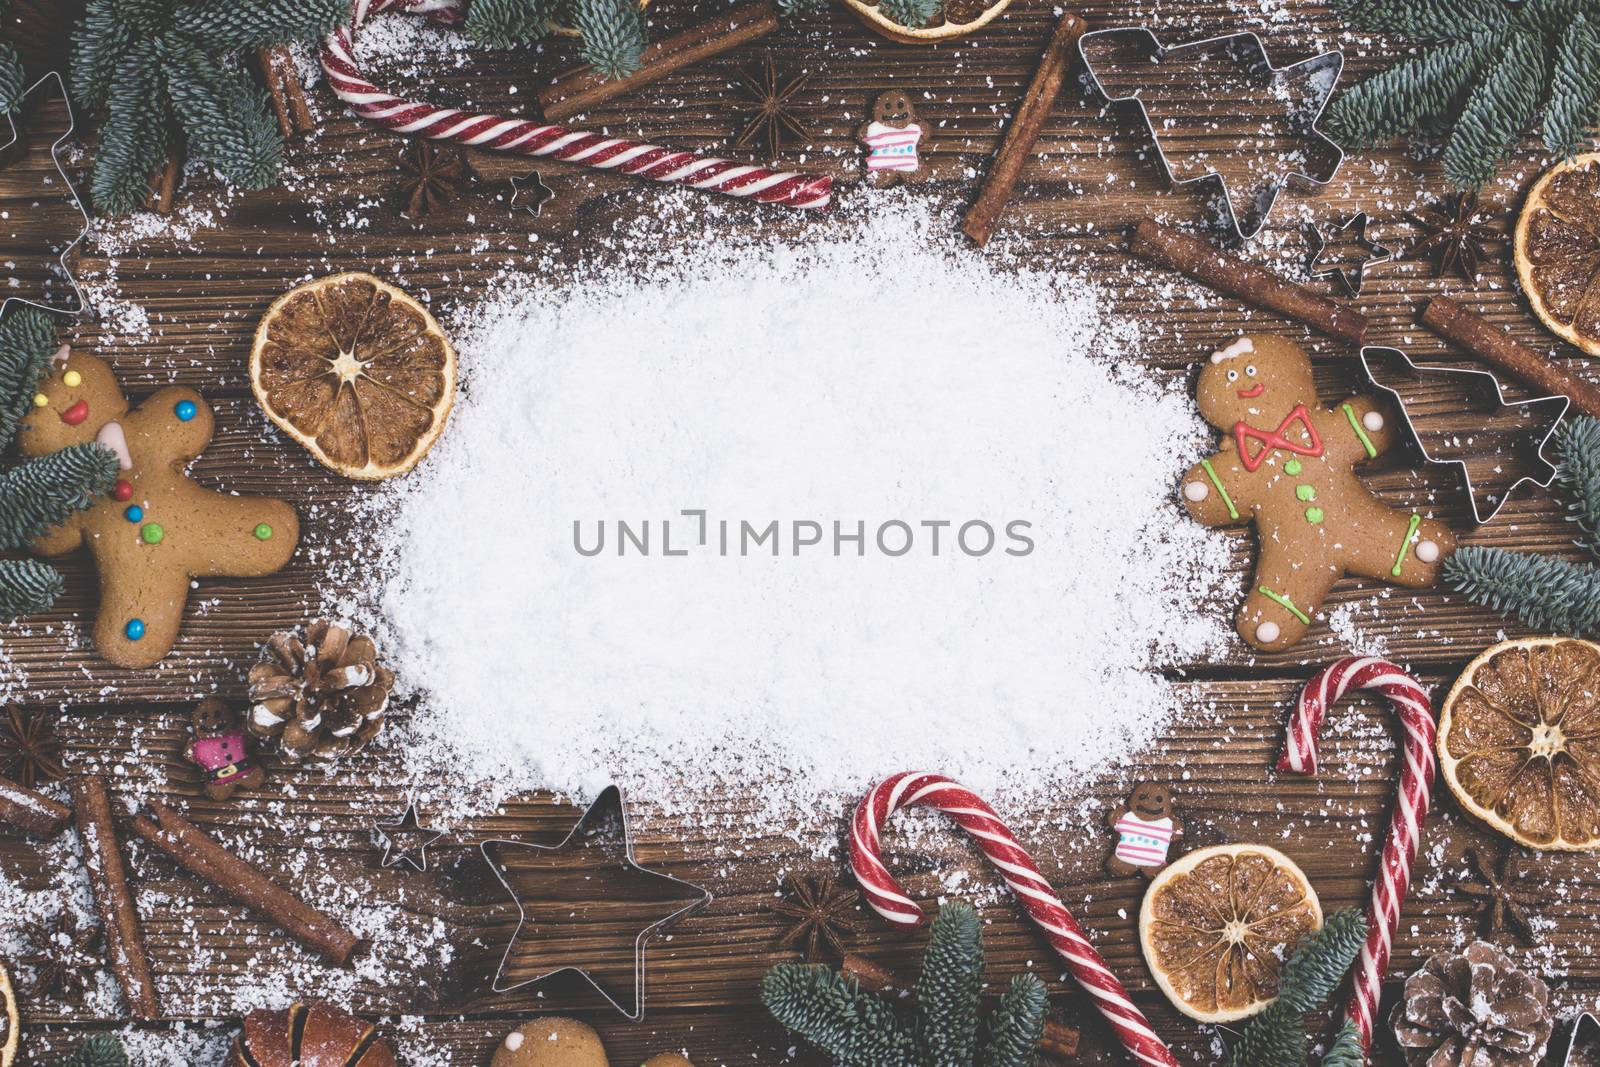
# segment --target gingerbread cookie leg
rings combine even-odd
[[[1374,500],[1372,514],[1363,517],[1364,540],[1360,549],[1346,564],[1349,574],[1374,578],[1411,588],[1422,588],[1434,585],[1443,562],[1455,549],[1454,535],[1446,525],[1413,513],[1397,512]]]
[[[172,568],[134,568],[125,566],[103,550],[101,541],[93,544],[100,581],[100,602],[94,629],[95,646],[108,661],[129,668],[149,667],[160,661],[174,644],[181,622],[190,579],[186,573]]]
[[[1339,576],[1339,570],[1333,565],[1315,560],[1298,559],[1263,535],[1259,559],[1252,580],[1252,584],[1236,618],[1236,630],[1249,645],[1262,650],[1283,649],[1295,644],[1309,628],[1316,613]]]

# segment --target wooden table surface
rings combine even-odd
[[[505,176],[526,166],[492,160],[449,208],[415,223],[401,218],[393,194],[402,142],[350,118],[321,85],[312,91],[321,129],[288,152],[289,187],[238,195],[195,176],[179,196],[179,221],[148,232],[114,222],[79,262],[102,316],[70,327],[72,341],[108,357],[135,398],[170,382],[200,387],[217,407],[218,435],[193,470],[202,483],[288,498],[302,514],[306,544],[283,573],[260,581],[201,581],[175,651],[159,669],[127,672],[98,661],[84,636],[95,593],[86,559],[67,560],[68,592],[54,612],[0,627],[0,696],[44,713],[62,710],[69,765],[111,770],[121,791],[178,796],[198,821],[308,884],[333,871],[346,899],[399,899],[420,928],[438,922],[464,945],[478,937],[477,974],[433,973],[431,956],[413,982],[370,983],[358,972],[336,988],[361,1012],[388,1016],[400,1042],[452,1064],[482,1064],[511,1019],[544,1009],[576,1012],[600,1027],[617,1063],[680,1047],[699,1065],[814,1061],[768,1019],[755,998],[762,973],[795,953],[774,946],[784,921],[765,910],[784,873],[838,871],[779,833],[750,830],[734,858],[704,821],[636,813],[638,859],[710,888],[716,900],[650,952],[646,1021],[630,1024],[572,982],[495,997],[472,987],[516,917],[501,900],[465,901],[447,878],[380,869],[368,832],[373,815],[403,808],[397,752],[374,748],[334,775],[273,765],[263,793],[226,805],[196,797],[197,777],[181,756],[192,699],[215,688],[237,698],[260,641],[316,612],[323,574],[349,524],[347,504],[369,491],[328,473],[268,427],[249,394],[243,366],[255,321],[271,299],[303,278],[354,268],[394,277],[448,318],[504,271],[536,270],[553,279],[622,222],[658,207],[658,189],[554,165],[539,168],[556,196],[537,220],[508,208]],[[1289,654],[1233,654],[1169,669],[1170,682],[1192,709],[1137,766],[1108,771],[1042,806],[1031,838],[1043,866],[1183,1062],[1219,1063],[1220,1035],[1171,1011],[1140,962],[1134,923],[1144,880],[1106,877],[1101,812],[1144,770],[1171,774],[1190,847],[1225,841],[1268,841],[1301,863],[1329,908],[1364,902],[1396,777],[1394,732],[1384,708],[1360,699],[1336,713],[1320,780],[1291,780],[1269,773],[1290,698],[1312,670],[1348,646],[1322,623]],[[741,204],[711,205],[719,227],[807,236],[861,216],[855,132],[871,94],[892,84],[924,91],[918,106],[933,123],[932,182],[918,191],[953,221],[970,198],[1057,16],[1050,4],[1020,0],[973,38],[930,50],[880,41],[839,8],[597,110],[582,125],[674,144],[716,150],[739,124],[729,77],[771,49],[781,68],[811,73],[797,99],[815,137],[783,158],[834,173],[842,182],[835,215],[804,219]],[[1282,331],[1313,350],[1325,400],[1356,384],[1354,350],[1130,259],[1122,250],[1127,227],[1146,216],[1186,226],[1210,217],[1205,193],[1169,189],[1135,116],[1103,106],[1075,75],[1061,96],[992,249],[1027,265],[1069,268],[1097,278],[1149,337],[1142,358],[1163,377],[1188,379],[1199,356],[1247,329]],[[158,856],[136,861],[156,974],[172,1022],[232,1017],[236,1001],[303,953],[275,929],[192,882]],[[1347,32],[1323,5],[1283,1],[1094,2],[1077,9],[1096,28],[1149,23],[1172,41],[1252,28],[1281,64],[1342,47],[1347,85],[1403,54],[1403,43]],[[1330,226],[1357,209],[1371,213],[1373,235],[1402,252],[1417,234],[1402,216],[1445,192],[1437,164],[1400,145],[1350,157],[1327,189],[1291,189],[1246,255],[1298,276],[1307,221]],[[1330,602],[1354,620],[1363,648],[1379,648],[1433,685],[1446,685],[1474,654],[1517,628],[1442,591],[1379,598],[1372,587],[1345,581]],[[1356,304],[1373,319],[1372,343],[1397,345],[1422,360],[1464,361],[1413,321],[1427,296],[1447,292],[1587,375],[1587,363],[1539,327],[1500,255],[1475,287],[1407,259],[1375,268]],[[1562,1012],[1595,1005],[1600,985],[1593,921],[1600,902],[1600,868],[1593,856],[1526,856],[1529,884],[1547,886],[1530,964],[1552,979]],[[1453,892],[1469,847],[1494,849],[1499,839],[1459,811],[1441,787],[1400,931],[1390,990],[1429,953],[1462,944],[1476,928],[1471,900]],[[1455,476],[1402,453],[1375,464],[1367,479],[1388,501],[1426,502],[1471,544],[1512,546],[1580,558],[1558,500],[1524,488],[1494,522],[1475,530]],[[64,117],[49,107],[28,117],[29,150],[0,172],[5,258],[28,285],[42,251],[71,230],[71,209],[47,180],[45,145]],[[1058,1016],[1084,1025],[1080,1063],[1121,1063],[1079,994],[1058,979],[1045,947],[1002,894],[982,895],[992,982],[1030,967],[1048,976]],[[574,55],[564,41],[539,51],[495,54],[405,74],[450,99],[512,109]],[[533,795],[455,832],[440,855],[445,868],[489,835],[558,841],[576,809]],[[916,894],[930,900],[953,869],[991,883],[978,857],[950,832],[896,855]],[[1263,103],[1220,100],[1180,148],[1223,157],[1271,119]],[[58,885],[59,851],[0,831],[0,874],[36,890]],[[117,1020],[49,1001],[26,1004],[36,1052]],[[1530,143],[1484,195],[1496,224],[1510,227],[1523,192],[1544,165]],[[913,967],[921,942],[864,917],[854,946],[900,969]],[[710,1],[660,0],[650,11],[658,33],[719,9]],[[1429,397],[1435,431],[1472,431],[1476,416],[1445,394]],[[1164,87],[1203,100],[1213,82],[1191,71]],[[1242,582],[1254,558],[1250,536],[1236,533],[1233,567]],[[607,942],[595,949],[610,974],[626,968],[626,952]],[[57,50],[64,16],[55,25],[34,56]],[[748,799],[721,798],[734,826]],[[1374,1062],[1400,1062],[1386,1045]]]

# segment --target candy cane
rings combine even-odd
[[[320,59],[334,93],[359,115],[396,132],[530,156],[544,156],[657,181],[797,208],[826,209],[832,200],[830,177],[782,171],[505,116],[469,113],[395,96],[370,83],[355,61],[354,37],[368,17],[392,8],[450,23],[461,21],[464,0],[355,0],[350,24],[337,27],[324,42]]]
[[[1177,1061],[1154,1031],[1016,838],[985,801],[958,783],[942,775],[908,772],[884,780],[862,799],[854,814],[851,841],[851,867],[872,908],[891,923],[914,927],[924,919],[920,907],[908,897],[880,860],[880,831],[887,818],[901,807],[930,806],[948,815],[971,836],[1000,873],[1032,920],[1040,927],[1081,988],[1087,992],[1133,1058],[1140,1064],[1176,1067]]]
[[[1436,728],[1430,700],[1424,687],[1391,662],[1369,657],[1346,657],[1324,668],[1304,686],[1290,724],[1277,769],[1310,775],[1317,773],[1317,741],[1324,712],[1351,688],[1372,689],[1382,693],[1400,717],[1404,732],[1402,768],[1397,802],[1367,911],[1368,934],[1357,964],[1347,1015],[1358,1027],[1365,1046],[1370,1044],[1384,976],[1419,844],[1421,826],[1427,814],[1436,770],[1434,743]]]

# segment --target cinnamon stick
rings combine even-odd
[[[1543,393],[1569,397],[1573,408],[1600,419],[1600,387],[1582,378],[1523,344],[1478,314],[1447,297],[1439,296],[1429,301],[1419,318],[1422,323],[1443,337],[1461,346],[1488,363],[1515,376]]]
[[[192,874],[214,886],[239,903],[267,916],[292,937],[340,966],[348,962],[360,940],[335,921],[273,882],[259,869],[227,851],[220,843],[158,800],[149,804],[160,824],[144,816],[136,816],[130,825],[141,838],[158,848]]]
[[[160,1008],[124,860],[114,826],[110,794],[105,780],[97,775],[75,778],[71,785],[78,832],[96,904],[109,963],[133,1016],[146,1022],[160,1018]]]
[[[268,91],[273,111],[283,137],[287,140],[297,135],[310,132],[315,126],[290,50],[283,44],[256,49],[256,62]]]
[[[862,989],[892,999],[908,994],[912,989],[894,973],[876,962],[854,953],[846,953],[841,966],[841,973],[854,979]],[[1079,1029],[1047,1018],[1039,1047],[1041,1052],[1063,1059],[1076,1056],[1080,1037]]]
[[[558,123],[617,97],[654,82],[672,72],[773,33],[779,26],[779,12],[772,0],[756,0],[648,45],[643,53],[640,69],[629,76],[610,80],[587,64],[558,74],[536,97],[547,122]]]
[[[42,837],[50,837],[61,831],[72,818],[72,811],[67,806],[4,777],[0,777],[0,822],[14,826],[30,834]]]
[[[1062,15],[1013,119],[1007,129],[978,197],[961,223],[963,232],[980,247],[987,243],[1011,195],[1022,169],[1042,131],[1071,66],[1075,45],[1088,26],[1083,19],[1069,11]]]
[[[155,214],[168,214],[172,208],[179,180],[181,167],[178,155],[174,152],[168,155],[161,169],[153,178],[149,206]]]
[[[1146,259],[1170,267],[1210,287],[1260,307],[1276,311],[1338,339],[1361,345],[1369,324],[1365,316],[1207,242],[1149,220],[1139,222],[1130,243],[1130,251]]]

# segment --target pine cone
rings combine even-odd
[[[262,660],[249,671],[249,689],[253,703],[247,727],[258,738],[277,740],[284,760],[294,762],[309,758],[333,760],[360,749],[383,729],[385,707],[395,676],[377,662],[377,650],[372,640],[324,619],[309,625],[303,638],[297,633],[276,633],[268,640]]]
[[[1437,954],[1406,981],[1402,1000],[1395,1008],[1389,1020],[1410,1067],[1534,1067],[1542,1061],[1553,1027],[1546,984],[1522,971],[1493,945],[1482,941],[1472,943],[1462,955]]]

